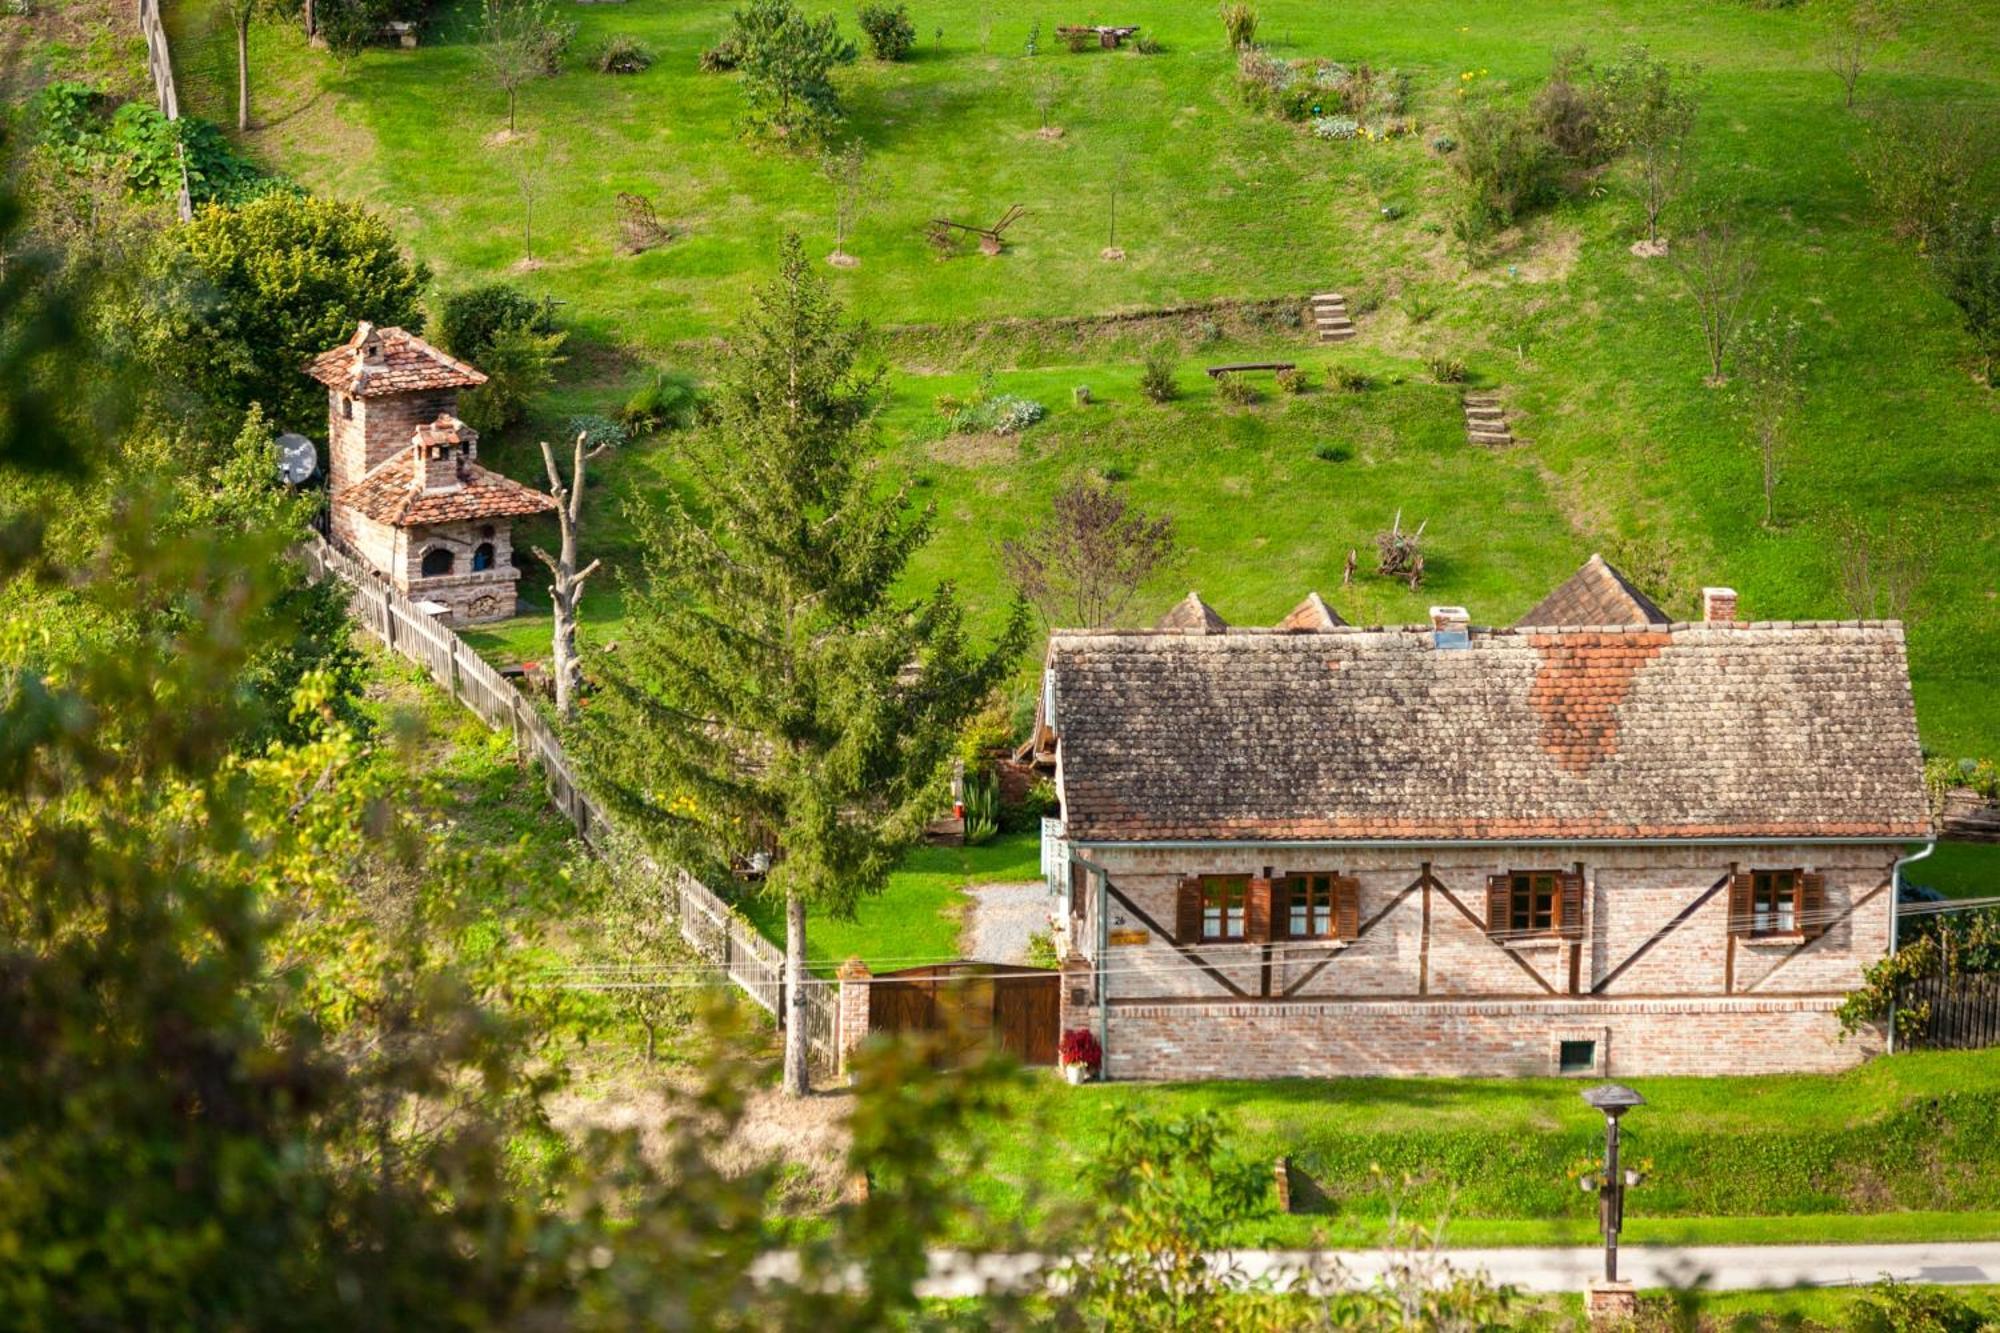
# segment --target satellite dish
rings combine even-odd
[[[289,486],[297,487],[312,477],[317,470],[318,463],[317,452],[311,440],[300,434],[286,433],[277,437],[278,469],[281,479]]]

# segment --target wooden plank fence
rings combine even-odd
[[[624,836],[582,787],[550,724],[523,694],[448,627],[426,613],[357,558],[315,534],[299,551],[313,578],[337,577],[351,588],[350,608],[355,619],[391,649],[424,667],[436,683],[495,730],[511,732],[519,752],[542,770],[551,802],[573,823],[582,839],[601,857],[632,857],[659,886],[664,907],[676,914],[682,935],[700,957],[721,965],[731,982],[784,1023],[784,951],[761,936],[720,897],[683,868],[664,868],[635,850],[637,841]],[[804,1012],[809,1044],[817,1065],[830,1071],[837,1063],[837,984],[806,985]]]
[[[1900,988],[1897,999],[1898,1009],[1906,1011],[1927,1005],[1927,1017],[1916,1031],[1899,1040],[1899,1046],[1909,1049],[1975,1049],[2000,1045],[2000,973],[1973,973],[1943,977],[1933,976],[1914,979]]]
[[[162,114],[168,121],[177,121],[180,115],[169,47],[159,9],[159,0],[137,0],[137,17],[146,46],[147,62]],[[177,144],[176,148],[180,178],[177,202],[178,217],[185,223],[192,215],[190,187],[184,152]]]

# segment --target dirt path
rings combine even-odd
[[[970,901],[961,935],[961,947],[966,958],[985,962],[1018,964],[1026,962],[1030,936],[1048,929],[1052,899],[1044,882],[1036,881],[968,886],[966,892]]]

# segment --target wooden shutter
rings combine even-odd
[[[1179,882],[1176,906],[1176,941],[1182,944],[1194,944],[1200,942],[1202,935],[1203,911],[1203,898],[1201,880],[1196,877],[1186,877]]]
[[[1349,940],[1356,938],[1359,932],[1359,884],[1356,878],[1335,876],[1332,882],[1334,934],[1338,939]]]
[[[1795,911],[1797,921],[1806,940],[1817,939],[1825,933],[1827,912],[1824,874],[1800,871],[1798,878],[1798,892]]]
[[[1739,872],[1732,875],[1729,892],[1729,933],[1735,935],[1749,935],[1753,926],[1752,874],[1748,872]]]
[[[1272,916],[1273,882],[1270,878],[1254,876],[1249,879],[1245,903],[1245,938],[1250,941],[1267,942],[1272,938]]]
[[[1489,935],[1499,934],[1508,930],[1511,890],[1511,876],[1507,874],[1490,875],[1487,884],[1487,928]]]
[[[1585,887],[1585,877],[1579,872],[1561,872],[1558,877],[1559,897],[1557,918],[1559,932],[1563,937],[1578,938],[1582,933],[1582,910]]]
[[[1295,886],[1302,881],[1292,877],[1280,877],[1271,881],[1271,902],[1269,940],[1281,941],[1291,938],[1289,929],[1291,898]]]

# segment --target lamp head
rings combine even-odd
[[[1615,1119],[1626,1111],[1645,1104],[1645,1099],[1635,1091],[1620,1084],[1603,1084],[1586,1089],[1581,1095],[1586,1102],[1609,1117]]]

